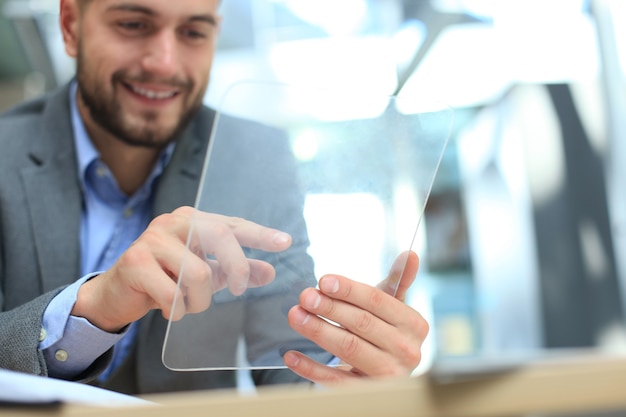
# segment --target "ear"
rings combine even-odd
[[[60,13],[59,11],[60,27],[62,32],[66,53],[70,56],[76,58],[78,51],[78,36],[81,13],[77,2],[82,0],[61,0],[60,3]]]

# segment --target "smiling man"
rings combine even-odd
[[[81,115],[93,142],[101,153],[120,154],[114,148],[130,144],[129,148],[140,153],[132,156],[138,158],[146,176],[159,149],[176,138],[188,124],[200,107],[208,83],[219,26],[219,18],[216,10],[218,1],[196,2],[188,5],[177,2],[141,3],[135,2],[79,1],[79,7],[72,1],[61,1],[61,23],[67,53],[76,59],[79,90],[78,104]],[[136,181],[127,187],[123,179],[118,178],[123,190],[131,194]],[[138,177],[134,170],[128,176],[134,179]],[[121,151],[131,156],[130,150]]]
[[[76,79],[58,90],[17,107],[0,116],[0,282],[0,366],[24,372],[93,383],[130,394],[229,387],[236,385],[234,372],[169,372],[159,359],[168,318],[207,310],[212,293],[223,290],[239,295],[248,288],[265,286],[284,273],[262,260],[247,259],[242,247],[273,253],[306,272],[313,267],[304,245],[293,243],[306,241],[306,231],[301,217],[277,230],[262,226],[264,220],[200,213],[198,243],[203,249],[186,261],[185,269],[194,278],[174,313],[170,311],[177,296],[176,277],[184,257],[194,204],[215,112],[201,105],[208,83],[219,26],[218,0],[60,0],[60,22],[67,53],[77,59]],[[381,284],[377,289],[341,276],[323,277],[319,289],[305,288],[289,313],[287,326],[267,326],[258,318],[281,314],[276,297],[267,296],[246,304],[228,303],[212,306],[205,328],[207,352],[232,360],[239,337],[244,336],[251,363],[267,357],[267,346],[306,347],[307,355],[289,348],[282,358],[289,369],[259,370],[252,375],[258,384],[310,381],[328,385],[356,378],[408,375],[420,362],[420,349],[429,327],[420,314],[402,302],[417,272],[417,257],[410,253],[406,259]],[[287,151],[259,148],[233,150],[242,165],[261,170],[258,160],[288,158]],[[227,119],[237,136],[255,136],[267,131],[248,121]],[[301,208],[301,201],[285,199],[280,218]],[[401,281],[395,298],[384,289]],[[344,362],[344,367],[326,366],[332,357]],[[282,175],[280,188],[295,187]],[[213,253],[215,261],[207,262],[203,253]],[[246,213],[245,207],[234,207],[235,212]],[[332,326],[322,316],[343,326]]]

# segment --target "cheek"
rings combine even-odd
[[[137,62],[140,62],[137,56],[137,48],[129,47],[129,45],[116,43],[109,41],[99,42],[96,37],[84,51],[89,51],[87,56],[83,56],[88,61],[91,71],[101,79],[104,75],[109,80],[114,73],[122,72],[126,73],[131,72],[133,68],[138,67]]]
[[[196,67],[186,72],[188,81],[192,82],[192,89],[194,90],[190,91],[190,95],[193,100],[201,100],[205,93],[209,83],[210,73],[210,68],[204,68]]]
[[[205,62],[204,66],[197,68],[202,68],[198,71],[197,69],[196,84],[198,88],[205,89],[207,87],[210,79],[210,75],[212,66],[212,60],[207,65]]]
[[[81,52],[79,58],[84,68],[88,68],[89,72],[88,76],[94,79],[97,75],[101,75],[105,70],[110,60],[108,51],[104,48],[98,47],[91,44],[83,44],[81,47]]]

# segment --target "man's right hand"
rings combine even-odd
[[[140,237],[125,251],[110,269],[82,285],[71,314],[88,320],[94,325],[106,331],[116,332],[128,324],[139,319],[152,309],[161,309],[164,317],[179,321],[185,314],[205,311],[210,305],[213,293],[228,287],[234,295],[240,295],[248,288],[266,285],[274,279],[275,273],[274,268],[266,262],[245,258],[242,246],[270,252],[279,252],[287,249],[291,244],[291,237],[286,233],[259,225],[244,219],[201,212],[189,207],[183,207],[155,218]],[[184,261],[184,278],[178,291],[177,282]],[[209,255],[215,260],[207,260]]]

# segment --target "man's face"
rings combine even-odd
[[[74,46],[65,33],[66,49],[76,57],[80,108],[88,124],[93,123],[129,144],[141,146],[160,147],[166,144],[184,128],[201,104],[208,83],[218,29],[218,0],[97,0],[91,1],[76,9],[79,17],[73,27],[76,34]],[[71,4],[85,0],[64,0]]]

